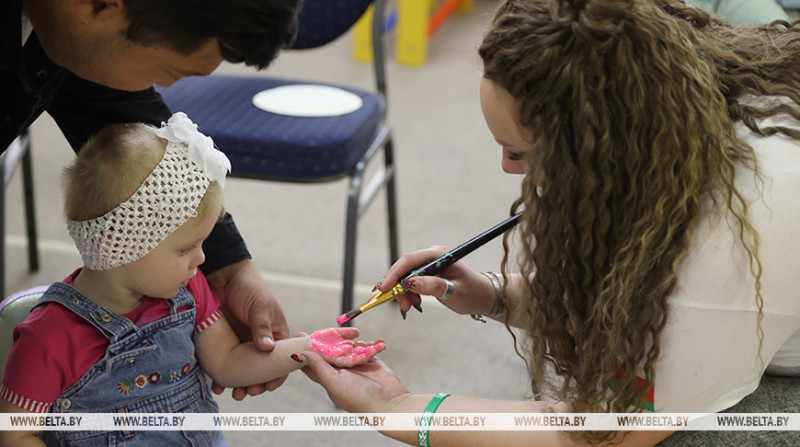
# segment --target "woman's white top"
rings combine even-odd
[[[730,407],[755,390],[765,369],[786,374],[800,374],[800,143],[782,135],[761,137],[742,127],[739,135],[754,148],[763,182],[759,183],[749,169],[741,168],[737,174],[737,185],[748,202],[750,220],[760,237],[758,254],[763,270],[762,278],[763,316],[760,326],[763,331],[763,342],[759,349],[758,318],[754,280],[747,254],[740,241],[734,219],[709,213],[696,230],[690,250],[679,269],[676,289],[668,301],[668,321],[661,335],[661,352],[657,362],[654,392],[654,408],[656,412],[716,412]],[[782,123],[800,129],[800,123],[781,117]]]

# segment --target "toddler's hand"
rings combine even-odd
[[[324,359],[331,364],[338,367],[350,367],[365,364],[378,353],[384,350],[386,346],[383,340],[378,340],[371,342],[353,341],[359,334],[358,329],[353,327],[324,328],[311,334],[312,348],[321,354]]]

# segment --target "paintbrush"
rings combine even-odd
[[[377,293],[366,302],[357,308],[351,310],[337,318],[337,324],[343,325],[362,313],[381,304],[390,301],[408,291],[400,284],[407,279],[419,276],[430,276],[438,274],[451,265],[506,231],[515,225],[520,219],[522,211],[459,246],[428,263],[418,267],[400,279],[400,282],[388,291]]]

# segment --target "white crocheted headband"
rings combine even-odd
[[[210,182],[215,180],[224,188],[225,177],[231,166],[229,160],[221,151],[215,149],[212,139],[199,132],[196,125],[183,112],[177,112],[154,133],[168,142],[163,158],[130,198],[102,216],[86,221],[67,221],[68,230],[82,256],[85,267],[94,270],[105,270],[125,265],[144,256],[192,217],[196,216],[196,208],[205,194]]]

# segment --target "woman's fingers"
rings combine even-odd
[[[397,297],[398,306],[401,312],[406,312],[411,309],[414,304],[418,304],[422,302],[422,298],[418,294],[414,293],[407,293]]]
[[[387,272],[383,279],[378,285],[377,290],[386,291],[390,290],[394,285],[398,283],[400,278],[416,268],[429,262],[445,253],[448,249],[443,246],[434,246],[429,248],[409,253],[404,255],[394,263]]]
[[[425,295],[439,297],[443,296],[447,291],[449,282],[452,284],[455,289],[455,284],[448,280],[443,278],[431,276],[425,277],[420,276],[406,280],[404,286],[418,297],[421,295]],[[452,290],[450,295],[455,292]],[[415,302],[421,302],[421,298],[420,301]]]

